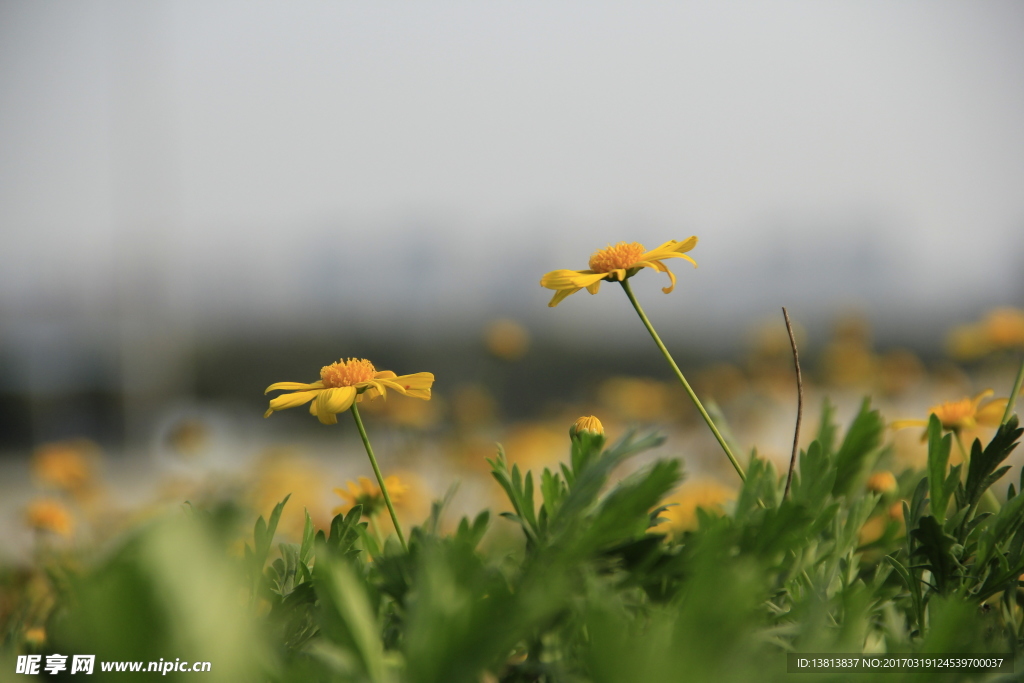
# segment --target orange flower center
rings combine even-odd
[[[969,426],[973,420],[976,410],[974,403],[970,398],[964,398],[957,401],[947,401],[938,406],[932,408],[930,412],[936,415],[945,429],[951,430]]]
[[[350,386],[373,379],[376,373],[375,367],[369,360],[363,359],[350,358],[346,360],[341,360],[328,366],[324,366],[321,370],[321,380],[324,386],[332,388]]]
[[[589,268],[596,273],[605,273],[620,269],[627,269],[633,266],[645,251],[644,246],[636,242],[630,243],[621,242],[597,251],[590,257]]]

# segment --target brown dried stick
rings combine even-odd
[[[797,382],[798,397],[797,416],[791,458],[789,465],[788,474],[783,496],[783,501],[788,496],[791,486],[795,463],[798,451],[798,446],[802,416],[803,397],[802,376],[796,342],[791,322],[786,307],[781,307],[784,316],[793,355]]]

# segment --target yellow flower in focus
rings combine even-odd
[[[554,307],[568,296],[585,288],[592,294],[597,294],[602,280],[621,282],[646,267],[667,274],[670,279],[670,286],[663,288],[663,293],[670,293],[674,288],[677,279],[662,261],[671,258],[682,258],[688,260],[696,267],[696,262],[684,253],[690,251],[697,243],[698,237],[692,236],[682,242],[671,240],[651,251],[646,251],[643,245],[635,242],[631,243],[621,242],[597,251],[590,257],[588,270],[555,270],[544,275],[540,282],[541,286],[556,291],[548,307]]]
[[[1008,402],[1007,398],[994,399],[981,405],[983,401],[994,393],[990,388],[971,398],[965,397],[955,401],[947,401],[931,408],[928,413],[936,415],[945,430],[957,432],[974,428],[978,426],[998,427]],[[916,426],[927,427],[928,420],[895,420],[891,426],[893,430]]]
[[[363,505],[362,515],[366,517],[372,517],[385,507],[385,501],[379,486],[365,477],[359,477],[358,484],[350,480],[346,482],[347,490],[343,488],[334,488],[334,492],[345,501],[345,505],[335,508],[332,513],[336,515],[350,510],[357,505]],[[397,505],[409,488],[396,476],[389,476],[384,479],[385,485],[391,497],[393,503]]]
[[[349,410],[354,402],[385,396],[388,388],[407,396],[429,400],[434,377],[432,373],[424,372],[400,376],[391,371],[377,371],[369,360],[349,358],[321,368],[321,380],[309,384],[282,382],[270,385],[264,392],[282,390],[290,392],[272,399],[264,416],[268,417],[274,412],[310,403],[310,413],[315,416],[324,424],[336,424],[336,414]]]
[[[572,434],[587,433],[593,435],[604,435],[605,431],[604,427],[600,420],[595,415],[579,417],[572,426]]]
[[[529,332],[518,322],[508,319],[498,319],[488,324],[484,331],[484,337],[485,345],[489,353],[502,360],[509,361],[516,361],[523,357],[529,349],[530,341]]]
[[[38,499],[27,506],[25,514],[28,525],[34,530],[54,533],[66,537],[70,537],[74,527],[74,521],[69,511],[58,501],[51,499]]]
[[[893,473],[887,470],[881,470],[870,475],[867,481],[866,486],[869,491],[876,493],[888,494],[897,490],[897,482]]]
[[[91,459],[95,457],[99,450],[98,446],[85,438],[46,444],[39,447],[33,454],[31,460],[32,473],[42,484],[71,493],[80,492],[90,487],[93,482],[93,469]]]

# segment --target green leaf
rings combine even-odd
[[[939,592],[944,594],[950,589],[961,565],[953,553],[953,549],[956,544],[956,539],[945,532],[933,516],[929,515],[921,518],[919,525],[912,533],[920,545],[914,553],[924,556],[927,561],[937,588]]]
[[[833,496],[848,495],[856,489],[865,471],[871,464],[872,456],[877,455],[877,450],[882,438],[884,423],[878,411],[870,409],[870,399],[865,398],[859,412],[854,419],[835,457],[836,479],[833,489]]]
[[[588,554],[614,542],[620,542],[643,535],[649,523],[649,513],[681,480],[680,463],[675,460],[661,460],[623,480],[602,500],[598,508],[586,521],[579,533],[575,533],[564,538],[564,542],[575,544],[575,552],[582,555]],[[567,525],[566,530],[571,531],[573,526]]]
[[[821,510],[829,496],[835,483],[836,473],[829,456],[822,448],[817,440],[810,444],[807,451],[801,453],[799,471],[799,476],[794,478],[791,489],[791,494],[794,501],[803,503],[813,514]]]
[[[833,422],[834,414],[834,408],[826,396],[822,404],[822,409],[818,432],[816,439],[820,444],[823,453],[830,456],[834,453],[834,445],[837,428]]]
[[[979,540],[978,549],[977,566],[984,566],[992,556],[996,547],[1009,541],[1024,524],[1024,496],[1017,496],[1005,503],[982,534]]]
[[[987,446],[983,450],[979,439],[973,442],[965,489],[967,505],[975,505],[987,489],[1006,472],[1008,468],[996,469],[1009,455],[1014,449],[1023,430],[1018,428],[1018,421],[1015,415],[999,428]]]
[[[367,679],[373,683],[384,683],[388,681],[380,626],[377,622],[374,609],[367,595],[365,585],[347,562],[335,560],[318,563],[316,567],[316,586],[324,604],[320,612],[321,625],[332,641],[345,643],[354,652]]]
[[[777,507],[779,484],[778,474],[773,463],[765,458],[758,457],[755,450],[751,456],[747,469],[747,477],[740,490],[736,505],[735,517],[740,518],[744,517],[763,505],[769,508]]]
[[[310,516],[308,510],[304,510],[304,514],[305,518],[302,539],[299,554],[299,559],[302,564],[308,564],[313,549],[314,539],[314,527]]]
[[[928,442],[928,479],[930,484],[931,510],[937,521],[942,524],[945,519],[949,498],[953,491],[952,487],[947,490],[947,469],[952,440],[952,436],[948,434],[943,437],[941,423],[935,414],[931,414],[927,430]]]

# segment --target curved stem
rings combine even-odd
[[[405,539],[383,477],[374,454],[358,410],[357,404],[353,403],[351,407],[351,412],[353,416],[383,496],[385,502],[392,519],[397,535],[404,550],[408,550]]]
[[[1003,415],[1000,424],[1005,424],[1014,413],[1014,406],[1024,381],[1024,358],[1023,358],[1020,366]]]
[[[692,401],[709,427],[742,481],[746,481],[746,475],[723,437],[684,376],[655,330],[632,292],[628,279],[624,279],[620,283],[634,308],[656,344],[666,359]]]
[[[796,422],[791,457],[783,497],[783,501],[788,496],[791,486],[795,464],[798,452],[798,447],[802,416],[803,397],[802,376],[797,347],[792,325],[786,307],[782,308],[794,360],[798,397]]]

